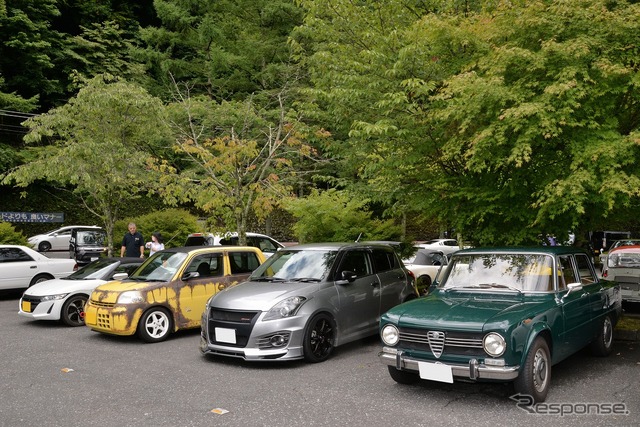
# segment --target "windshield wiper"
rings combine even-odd
[[[250,278],[251,281],[261,281],[272,282],[277,281],[279,282],[284,281],[286,280],[281,278],[270,276],[262,276],[264,277],[260,277]]]
[[[305,282],[318,282],[321,280],[317,278],[306,278],[302,277],[304,278],[294,278],[290,279],[290,281]]]
[[[502,288],[507,289],[520,293],[523,291],[513,286],[495,283],[491,283],[483,285],[492,288]]]

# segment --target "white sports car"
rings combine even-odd
[[[36,320],[60,320],[70,326],[84,326],[84,306],[88,297],[96,287],[112,280],[124,279],[145,260],[138,258],[102,258],[87,265],[69,276],[39,283],[27,289],[20,300],[19,307],[19,314]]]
[[[416,286],[420,295],[425,295],[428,291],[428,289],[436,278],[441,268],[448,263],[448,255],[439,250],[435,250],[419,248],[411,258],[403,260],[404,266],[416,276]]]
[[[28,247],[19,245],[0,245],[0,289],[15,289],[26,288],[40,282],[48,280],[67,276],[77,269],[76,261],[71,259],[55,259],[49,258]]]

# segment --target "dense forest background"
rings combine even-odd
[[[362,232],[369,239],[428,239],[446,232],[475,244],[531,244],[547,233],[565,237],[571,229],[579,240],[592,230],[638,230],[640,183],[640,7],[637,1],[595,0],[536,1],[326,0],[0,0],[0,211],[65,212],[67,223],[103,224],[112,235],[117,222],[169,208],[182,208],[208,221],[206,227],[268,232],[283,240],[354,239]],[[51,226],[15,223],[28,234]]]

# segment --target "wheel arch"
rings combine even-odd
[[[531,328],[531,329],[521,356],[520,367],[525,363],[525,360],[536,338],[540,337],[545,340],[549,350],[551,360],[553,360],[554,350],[553,340],[553,336],[551,330],[548,325],[542,323],[538,323]]]

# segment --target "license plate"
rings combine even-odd
[[[23,301],[22,304],[22,311],[25,312],[31,312],[31,302],[27,301]]]
[[[451,367],[447,365],[440,363],[418,362],[419,374],[420,378],[440,382],[453,383],[453,377]]]
[[[97,322],[97,309],[93,308],[89,308],[88,310],[86,306],[85,307],[85,316],[84,321],[85,319],[85,324],[90,325],[95,325]]]
[[[225,343],[236,344],[236,335],[234,329],[215,327],[215,333],[216,341]]]
[[[91,261],[95,261],[99,259],[98,257],[91,257],[90,259]]]

